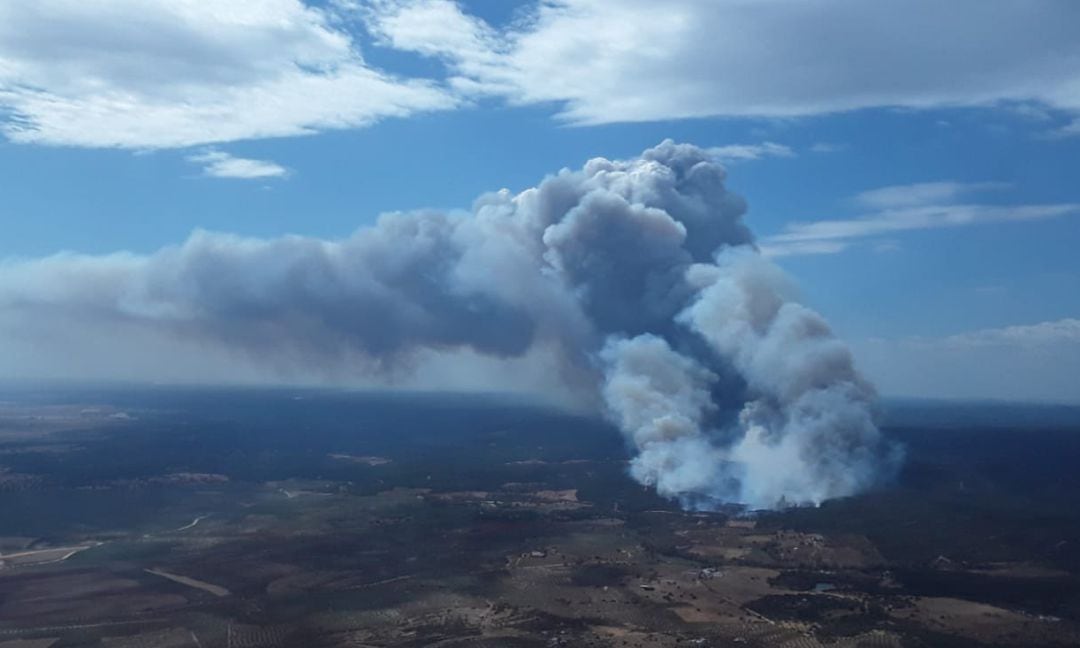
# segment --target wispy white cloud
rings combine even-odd
[[[783,242],[767,239],[759,245],[761,253],[765,256],[771,258],[790,256],[827,255],[842,252],[849,247],[849,243],[841,240],[823,240],[789,241]]]
[[[1080,212],[1080,204],[1074,203],[1059,204],[1006,206],[978,205],[947,205],[909,208],[887,210],[871,216],[848,220],[832,220],[794,224],[787,227],[785,232],[769,239],[775,242],[840,241],[902,231],[974,225],[991,222],[1040,220]]]
[[[709,148],[708,153],[722,162],[734,162],[756,160],[771,157],[788,158],[795,157],[795,153],[789,146],[767,141],[757,144],[735,144]]]
[[[353,38],[324,11],[297,0],[206,0],[177,2],[169,0],[40,0],[0,3],[0,116],[0,132],[13,141],[54,145],[145,149],[179,147],[265,137],[301,135],[325,130],[363,126],[383,118],[454,107],[459,101],[434,81],[401,79],[366,65]]]
[[[555,104],[561,118],[576,125],[714,116],[791,117],[876,107],[1017,106],[1033,114],[1042,111],[1061,119],[1080,116],[1079,15],[1064,2],[986,3],[979,0],[886,0],[870,3],[824,0],[816,4],[704,0],[623,0],[534,0],[506,27],[493,27],[452,0],[251,0],[38,0],[34,2],[0,2],[0,132],[12,141],[53,145],[144,149],[179,147],[361,127],[382,119],[468,106],[476,96],[498,96],[512,105]],[[381,46],[432,56],[446,65],[431,78],[404,77],[371,66],[360,53],[361,28]],[[1060,137],[1080,132],[1074,121],[1056,131]]]
[[[990,347],[1001,346],[1024,347],[1053,346],[1065,344],[1080,345],[1080,319],[1067,318],[1059,320],[1039,322],[1034,324],[1020,325],[984,329],[953,335],[938,339],[913,338],[910,342],[917,344],[952,347]]]
[[[1029,102],[1024,102],[1005,106],[1006,110],[1016,116],[1035,122],[1048,122],[1054,119],[1052,112],[1046,108],[1046,106]]]
[[[1080,137],[1080,117],[1076,117],[1061,127],[1051,130],[1046,134],[1049,138],[1058,139],[1076,137]]]
[[[977,183],[935,182],[885,187],[860,193],[852,199],[853,203],[872,211],[855,218],[791,223],[781,233],[767,237],[761,243],[762,252],[773,257],[815,254],[830,254],[843,251],[859,240],[908,231],[960,227],[999,222],[1035,221],[1080,213],[1080,203],[1001,205],[951,202],[969,193],[1002,189],[1009,185],[989,182]],[[889,241],[883,251],[899,249],[897,241]]]
[[[238,179],[258,179],[279,178],[287,176],[289,172],[286,168],[272,161],[235,157],[225,152],[212,149],[197,154],[188,156],[189,161],[203,166],[204,175],[217,178]]]
[[[922,206],[954,202],[959,198],[968,194],[993,190],[1007,189],[1010,185],[1006,183],[988,182],[964,183],[948,181],[944,182],[930,182],[888,186],[862,192],[856,195],[852,200],[863,208],[882,209]]]
[[[501,95],[516,103],[562,103],[562,118],[579,125],[708,116],[798,116],[886,106],[915,108],[993,105],[997,103],[1039,104],[1070,112],[1080,111],[1080,69],[1073,63],[1080,54],[1080,15],[1067,3],[1045,0],[1017,3],[988,3],[980,1],[887,0],[868,3],[827,0],[813,4],[703,0],[626,0],[616,3],[603,0],[569,0],[535,2],[530,13],[501,31],[466,13],[452,0],[383,0],[366,13],[369,28],[387,44],[445,60],[458,88]]]

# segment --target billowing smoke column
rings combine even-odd
[[[877,433],[872,414],[873,389],[856,374],[850,354],[817,314],[798,304],[783,273],[758,253],[742,220],[746,204],[724,187],[725,170],[700,148],[666,141],[630,161],[590,160],[581,171],[564,170],[516,196],[505,191],[480,197],[471,215],[428,212],[387,215],[343,241],[325,241],[296,236],[264,241],[198,231],[184,243],[147,256],[122,254],[99,257],[64,255],[0,266],[0,308],[24,328],[44,320],[144,326],[164,335],[246,352],[270,363],[355,369],[371,375],[406,370],[417,352],[465,350],[508,359],[539,351],[558,358],[567,376],[581,378],[635,450],[630,472],[637,480],[692,508],[733,501],[755,508],[814,503],[859,492],[890,472],[896,458]]]

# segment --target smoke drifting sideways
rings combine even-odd
[[[737,502],[754,509],[813,504],[859,492],[893,475],[901,457],[874,426],[874,389],[856,373],[851,355],[820,316],[796,302],[794,289],[780,269],[759,254],[743,221],[745,201],[725,188],[726,171],[703,148],[666,141],[630,160],[592,159],[580,171],[562,170],[516,196],[505,190],[479,197],[471,213],[391,213],[343,240],[330,241],[294,236],[265,240],[199,231],[182,244],[147,255],[62,255],[0,264],[0,305],[5,327],[57,331],[56,321],[97,330],[151,330],[157,336],[240,353],[270,364],[389,376],[410,371],[417,354],[465,352],[507,360],[533,354],[555,359],[562,381],[594,397],[598,408],[621,430],[633,451],[630,473],[636,480],[693,509]]]

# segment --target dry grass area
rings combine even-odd
[[[503,489],[495,491],[458,491],[430,493],[427,497],[436,501],[460,504],[474,504],[490,509],[533,510],[547,513],[558,511],[576,510],[591,507],[590,503],[579,501],[577,489],[552,490],[548,489],[527,489],[528,484],[516,483],[503,484]]]
[[[988,564],[980,568],[970,569],[971,573],[993,576],[1000,576],[1014,578],[1040,579],[1049,578],[1061,578],[1069,576],[1069,572],[1061,569],[1056,569],[1043,565],[1028,563],[1014,563],[1000,562]]]
[[[163,630],[142,633],[132,636],[108,637],[103,638],[101,644],[103,648],[196,648],[200,645],[191,631],[183,628],[170,628]]]
[[[43,638],[39,639],[19,639],[7,641],[0,640],[0,648],[49,648],[58,642],[60,638]]]
[[[78,569],[80,570],[25,572],[14,578],[0,580],[0,620],[23,623],[31,620],[38,626],[63,625],[91,622],[95,620],[141,616],[158,611],[172,610],[187,604],[187,599],[177,594],[148,591],[139,581],[97,569]]]
[[[22,442],[44,442],[57,433],[86,430],[92,428],[98,430],[130,422],[135,419],[130,414],[112,407],[102,406],[58,405],[36,405],[30,406],[8,403],[0,403],[0,443]]]
[[[571,502],[575,503],[579,502],[577,489],[568,489],[566,490],[540,490],[533,493],[532,496],[537,499],[544,501],[559,502]]]
[[[894,617],[914,622],[928,628],[990,644],[1003,643],[1015,644],[1017,640],[1023,640],[1029,645],[1080,645],[1080,634],[1055,618],[1034,616],[996,606],[953,598],[935,597],[912,597],[910,606],[896,608],[890,612]]]

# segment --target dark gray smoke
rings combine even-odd
[[[631,474],[660,493],[696,507],[728,500],[759,508],[808,503],[859,492],[889,472],[893,461],[872,420],[873,389],[857,375],[849,352],[817,314],[797,303],[785,275],[757,252],[743,220],[745,202],[725,189],[725,170],[701,148],[666,141],[630,161],[590,160],[581,171],[564,170],[516,196],[504,191],[480,197],[471,216],[429,212],[387,215],[341,242],[290,236],[266,241],[198,231],[182,244],[149,255],[59,256],[0,265],[0,302],[8,327],[33,327],[46,320],[148,328],[173,338],[240,351],[269,363],[383,374],[408,371],[417,353],[468,351],[503,359],[538,352],[557,357],[567,380],[591,390],[636,451]]]

